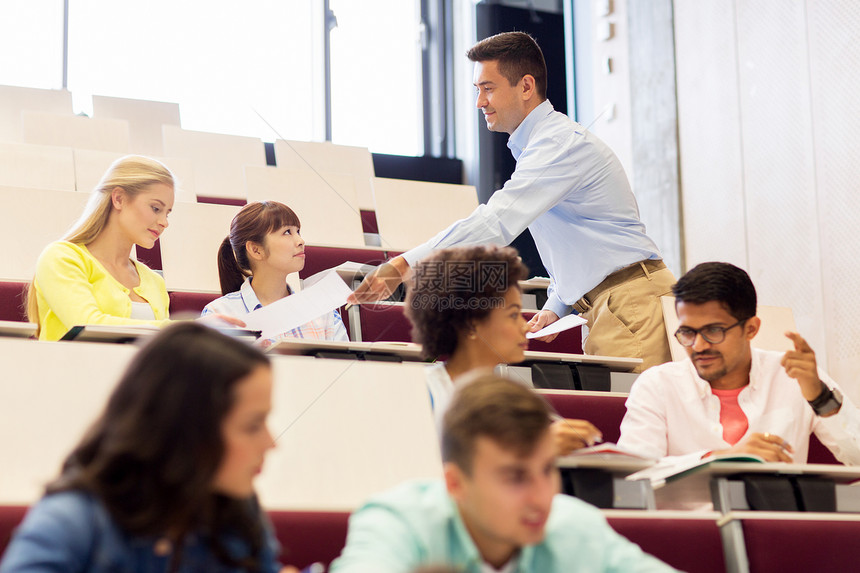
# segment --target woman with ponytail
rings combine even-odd
[[[128,325],[163,325],[167,322],[169,299],[163,279],[145,265],[131,258],[132,248],[135,244],[150,249],[168,226],[167,216],[174,204],[174,179],[168,168],[153,159],[140,156],[126,156],[113,163],[91,195],[83,214],[63,239],[47,246],[39,258],[34,279],[29,288],[27,305],[29,320],[39,325],[39,339],[44,340],[58,340],[73,326],[91,324]]]
[[[229,236],[224,239],[219,250],[218,259],[219,274],[223,296],[205,307],[202,314],[218,313],[236,317],[240,317],[292,294],[291,290],[286,281],[288,275],[303,270],[305,262],[304,242],[300,234],[301,225],[298,216],[286,205],[273,201],[248,203],[232,220]],[[339,312],[336,310],[274,337],[272,341],[284,338],[305,338],[347,341],[348,337]]]

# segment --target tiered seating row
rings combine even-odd
[[[303,220],[307,239],[314,243],[354,247],[378,244],[389,250],[407,251],[477,207],[477,194],[473,186],[419,182],[375,177],[372,158],[368,149],[322,142],[276,141],[274,147],[275,166],[268,166],[263,142],[258,138],[194,131],[181,128],[178,104],[93,96],[94,118],[73,115],[69,92],[0,86],[0,185],[44,189],[90,191],[110,163],[125,153],[141,153],[160,159],[174,170],[179,181],[177,200],[217,203],[236,206],[252,200],[279,200],[292,206]],[[362,212],[374,212],[376,221],[365,232]]]

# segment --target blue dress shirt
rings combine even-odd
[[[546,99],[528,115],[509,138],[508,145],[517,163],[514,173],[501,190],[496,191],[487,204],[479,206],[470,216],[455,223],[428,241],[402,255],[411,266],[435,249],[486,244],[507,245],[526,228],[530,230],[542,260],[550,275],[549,297],[544,309],[553,311],[560,317],[570,313],[570,306],[614,271],[643,260],[662,258],[655,244],[645,233],[645,228],[639,218],[638,206],[621,163],[609,147],[566,115],[556,111]]]

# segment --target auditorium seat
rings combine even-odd
[[[174,125],[162,125],[164,155],[168,157],[189,159],[194,169],[196,192],[198,196],[226,198],[245,200],[246,196],[244,169],[245,165],[266,166],[265,150],[263,142],[257,138],[186,130]]]
[[[844,520],[837,516],[830,519],[822,515],[810,517],[802,514],[767,516],[763,514],[745,517],[741,520],[750,573],[760,573],[780,571],[797,571],[823,573],[841,573],[858,570],[858,559],[855,544],[860,537],[860,521],[856,521],[856,515]]]
[[[181,314],[199,316],[205,306],[217,298],[221,296],[220,292],[216,293],[202,292],[169,292],[170,301],[169,310],[171,318],[181,318]]]
[[[220,293],[220,284],[217,267],[217,255],[221,242],[228,235],[231,221],[240,208],[232,206],[176,202],[170,217],[170,225],[160,239],[162,266],[166,286],[169,291],[183,291]]]
[[[10,506],[0,505],[0,557],[1,557],[13,535],[15,529],[23,519],[29,507],[16,505]]]
[[[300,278],[305,279],[321,271],[335,267],[346,262],[352,262],[368,264],[376,266],[385,261],[385,254],[383,250],[371,247],[357,248],[311,245],[305,245],[306,265],[300,273]]]
[[[0,281],[0,320],[10,321],[27,322],[26,309],[24,305],[26,289],[29,287],[29,283],[25,282],[11,281]]]
[[[72,99],[71,93],[66,90],[54,90],[0,85],[0,141],[7,142],[24,143],[21,114],[24,110],[45,112],[73,116]]]
[[[120,153],[114,153],[95,150],[75,149],[73,153],[74,157],[74,165],[75,187],[78,192],[90,193],[100,181],[106,171],[114,161],[126,154]],[[160,161],[170,169],[175,178],[175,201],[196,202],[196,198],[193,167],[190,160],[179,158],[167,158],[151,155],[153,159]]]
[[[114,119],[94,119],[88,117],[23,111],[22,116],[23,143],[27,143],[106,151],[125,154],[129,152],[129,130],[127,121]]]
[[[75,187],[75,169],[72,149],[67,147],[17,143],[0,143],[0,185],[15,187],[65,191],[73,191]]]
[[[545,397],[559,415],[565,418],[588,420],[602,432],[604,441],[609,442],[617,442],[620,436],[620,425],[626,411],[625,403],[627,396],[619,393],[570,391],[566,392],[547,390],[540,390],[539,393]]]
[[[36,189],[26,189],[0,186],[0,204],[8,215],[7,220],[0,227],[0,244],[4,245],[0,253],[0,280],[30,281],[35,273],[36,262],[43,249],[50,243],[61,238],[82,213],[88,196],[72,191],[63,191]]]
[[[400,342],[412,342],[411,333],[412,326],[404,313],[403,303],[380,303],[378,304],[362,304],[358,306],[360,319],[360,336],[359,340],[367,342],[387,341]]]
[[[247,198],[248,202],[255,201],[274,200],[285,204],[295,211],[301,222],[301,233],[306,242],[312,243],[362,248],[365,244],[360,213],[356,197],[354,177],[335,173],[262,166],[246,166],[245,171]]]
[[[575,354],[582,354],[582,327],[580,326],[563,331],[551,342],[545,342],[534,339],[529,340],[529,351],[553,352]],[[524,311],[523,314],[526,320],[530,320],[537,313],[530,311]]]
[[[365,210],[375,209],[371,180],[375,174],[371,152],[367,148],[339,145],[328,142],[316,142],[288,141],[279,139],[274,142],[275,159],[278,167],[292,169],[344,174],[354,177],[356,195],[359,207]]]
[[[327,566],[340,554],[346,542],[348,526],[349,512],[319,511],[270,511],[268,514],[274,526],[276,535],[282,547],[281,562],[303,569],[312,563],[319,562]]]
[[[375,211],[362,209],[360,213],[362,224],[363,233],[374,234],[379,234],[378,225]]]
[[[649,512],[613,511],[605,511],[608,523],[619,533],[638,545],[646,552],[681,570],[708,573],[726,571],[719,530],[714,517],[671,512],[671,515]],[[327,566],[340,555],[346,542],[350,512],[343,511],[280,511],[267,511],[274,528],[275,534],[282,547],[281,562],[301,568],[317,562]],[[28,508],[22,506],[0,506],[0,556]],[[834,527],[836,539],[843,540],[848,532],[857,532],[857,522],[851,527]],[[783,567],[772,569],[751,569],[751,572],[777,570],[823,570],[814,568],[802,569]],[[811,544],[798,540],[797,546],[808,552]],[[805,557],[798,562],[805,563],[812,557]],[[759,543],[757,535],[753,542]]]
[[[807,463],[826,464],[835,464],[842,465],[828,448],[822,444],[814,433],[810,437],[809,447],[807,459]]]
[[[722,573],[726,571],[724,552],[716,514],[700,516],[691,513],[675,512],[651,512],[606,510],[605,514],[610,525],[620,534],[641,547],[645,551],[679,570],[700,573]],[[792,568],[772,570],[790,571]]]
[[[391,250],[408,250],[431,238],[454,222],[467,216],[478,206],[477,192],[473,186],[435,183],[374,177],[373,182],[376,215],[382,247]]]
[[[130,142],[129,151],[132,153],[153,156],[160,156],[164,155],[163,148],[162,125],[181,126],[179,104],[164,102],[92,95],[93,117],[99,119],[104,118],[124,120],[128,122]]]

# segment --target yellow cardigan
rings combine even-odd
[[[116,280],[88,250],[85,246],[64,241],[57,241],[47,246],[39,258],[34,279],[40,322],[40,340],[59,340],[72,326],[91,324],[124,325],[152,325],[161,326],[167,323],[169,298],[163,278],[143,264],[135,261],[141,284],[133,291],[150,304],[156,320],[140,320],[130,318],[132,307],[129,290]]]

